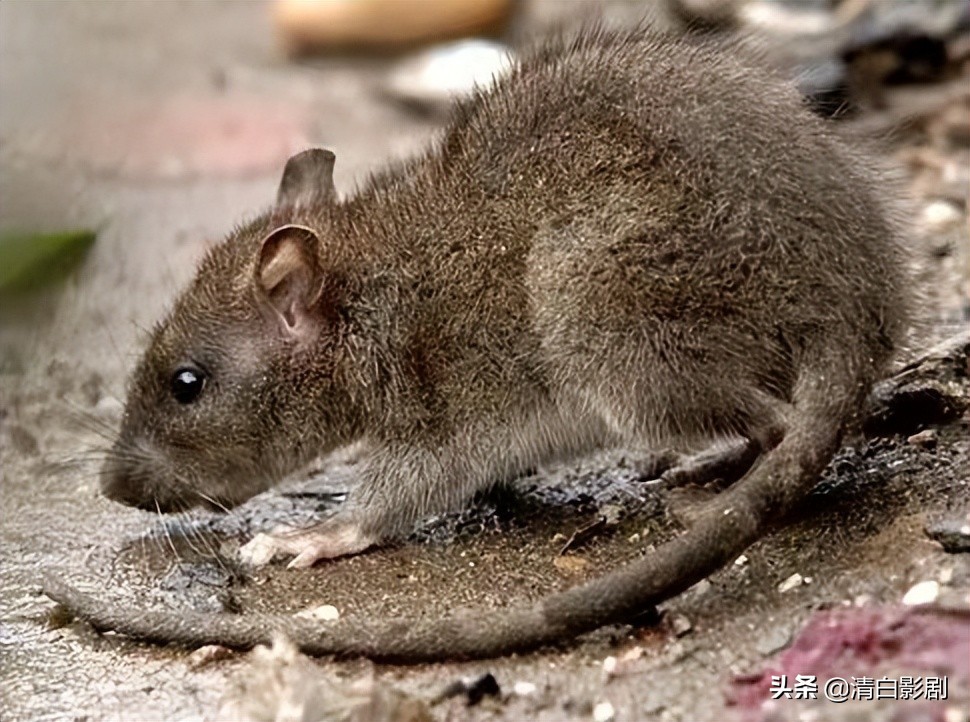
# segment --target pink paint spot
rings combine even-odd
[[[965,615],[896,608],[848,608],[821,612],[812,617],[789,648],[783,652],[761,671],[735,677],[727,694],[727,704],[746,709],[757,709],[770,698],[771,676],[786,675],[791,680],[797,675],[811,675],[823,680],[838,677],[866,676],[876,678],[885,675],[896,678],[902,669],[910,673],[948,677],[951,689],[966,689],[970,681],[970,623]]]

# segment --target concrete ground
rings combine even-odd
[[[222,518],[196,513],[175,522],[105,501],[97,492],[97,464],[120,416],[125,380],[149,328],[185,282],[208,245],[271,201],[284,159],[309,144],[337,151],[336,185],[345,194],[370,170],[420,149],[433,135],[438,121],[390,101],[380,90],[395,58],[328,58],[292,65],[277,53],[264,3],[0,3],[0,228],[97,228],[100,235],[83,264],[67,283],[40,295],[0,301],[0,720],[213,720],[225,692],[250,672],[250,656],[241,653],[201,666],[186,650],[138,644],[78,625],[50,626],[52,603],[39,593],[39,576],[52,570],[133,605],[292,611],[323,603],[337,606],[343,618],[440,615],[458,607],[496,608],[575,584],[640,554],[643,546],[666,535],[665,496],[639,480],[622,450],[542,471],[482,500],[470,511],[431,521],[406,544],[299,572],[273,566],[240,576],[231,562],[238,545],[284,516],[307,513],[294,498],[271,493]],[[937,643],[930,668],[951,676],[948,702],[820,706],[793,700],[763,707],[764,693],[750,694],[761,673],[793,659],[778,656],[822,610],[892,610],[915,582],[941,582],[941,602],[967,612],[970,572],[967,555],[947,553],[923,531],[928,522],[964,518],[970,509],[966,420],[939,428],[935,445],[909,444],[904,436],[856,440],[842,451],[807,507],[791,526],[755,545],[744,559],[667,604],[660,624],[606,629],[558,650],[477,663],[390,667],[359,660],[318,663],[335,680],[374,679],[428,700],[458,678],[493,673],[503,694],[471,707],[461,695],[433,708],[435,719],[588,720],[612,707],[617,720],[798,719],[967,720],[968,672],[956,655]],[[931,320],[939,337],[960,323],[967,247],[965,201],[958,217],[921,252],[940,292]],[[605,513],[620,519],[575,552],[559,556],[563,539]],[[336,488],[353,473],[353,458],[327,461],[321,483]],[[931,672],[910,660],[894,668],[844,660],[830,674],[890,669]],[[961,645],[967,618],[956,614],[939,621]],[[535,684],[535,693],[513,694],[517,681]],[[607,657],[619,658],[614,675],[603,672]],[[923,194],[917,214],[934,199],[932,191]]]

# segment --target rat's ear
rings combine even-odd
[[[279,322],[286,333],[295,336],[305,336],[314,326],[319,316],[312,311],[322,295],[324,280],[318,257],[320,241],[316,233],[308,227],[296,225],[284,225],[270,233],[262,242],[256,265],[254,278],[257,297]]]
[[[310,149],[293,156],[286,163],[277,195],[277,205],[291,205],[312,200],[330,202],[337,199],[332,176],[336,157],[331,151],[322,149]]]

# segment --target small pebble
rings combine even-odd
[[[553,565],[560,571],[570,574],[577,574],[583,572],[590,566],[590,562],[586,558],[570,554],[559,556],[553,560]]]
[[[778,35],[804,34],[809,35],[822,34],[830,31],[833,21],[830,13],[810,7],[803,9],[796,5],[789,6],[785,3],[778,3],[767,0],[755,0],[757,1],[743,3],[738,12],[741,23]]]
[[[700,595],[704,594],[709,591],[712,585],[710,581],[705,579],[694,585],[691,589],[695,594]]]
[[[927,604],[934,602],[938,598],[940,590],[940,586],[938,582],[934,580],[928,580],[916,584],[910,588],[902,598],[902,604],[909,606],[913,606]]]
[[[671,618],[671,628],[676,637],[681,637],[689,633],[692,629],[692,623],[685,615],[677,614]]]
[[[619,661],[625,663],[631,662],[640,659],[643,655],[643,647],[637,645],[628,649],[619,656]]]
[[[778,585],[778,590],[780,593],[784,593],[802,585],[804,581],[803,577],[798,573],[794,573]]]
[[[196,670],[215,662],[232,657],[234,653],[230,648],[219,645],[207,645],[197,649],[188,656],[188,664],[190,668]]]
[[[768,657],[787,647],[791,640],[791,632],[782,626],[767,630],[767,633],[760,635],[755,647],[757,652],[763,656]]]
[[[945,519],[929,523],[924,530],[928,537],[941,544],[944,550],[949,553],[961,553],[970,552],[970,522],[964,519]]]
[[[302,618],[323,621],[335,621],[339,619],[340,615],[339,611],[335,606],[325,604],[313,608],[309,608],[298,612],[295,616]]]
[[[430,109],[445,107],[454,99],[470,94],[475,86],[488,86],[494,78],[506,73],[511,67],[510,50],[503,45],[485,40],[466,40],[433,47],[403,60],[387,81],[387,90],[394,96]]]
[[[513,687],[513,693],[518,696],[530,696],[536,693],[537,689],[536,685],[534,683],[526,681],[517,681]]]
[[[618,657],[610,656],[606,657],[602,663],[604,678],[608,681],[609,679],[630,673],[631,669],[635,664],[643,655],[643,647],[636,645],[621,653]]]
[[[951,202],[944,200],[938,200],[929,204],[923,209],[922,220],[924,225],[928,231],[935,232],[945,231],[959,225],[962,221],[963,216],[959,209]]]
[[[595,722],[609,722],[615,719],[615,711],[611,703],[605,701],[595,704],[592,715]]]
[[[270,534],[260,532],[253,537],[250,541],[240,547],[238,554],[241,561],[245,564],[252,566],[262,566],[270,562],[277,553],[277,546],[276,542]]]
[[[737,566],[744,566],[748,561],[748,557],[742,553],[733,563]]]
[[[616,504],[605,504],[599,508],[598,513],[604,519],[606,526],[614,526],[619,523],[623,516],[623,507]]]
[[[907,443],[914,446],[925,449],[930,450],[934,449],[937,445],[938,435],[936,431],[932,429],[926,429],[912,435],[907,438]]]

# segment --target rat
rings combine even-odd
[[[904,342],[914,305],[906,244],[892,191],[883,173],[809,110],[790,84],[764,71],[736,45],[593,27],[546,41],[501,77],[458,104],[442,137],[422,155],[374,174],[352,197],[340,200],[333,186],[334,153],[311,148],[286,163],[275,204],[212,248],[152,339],[132,378],[117,442],[101,473],[103,494],[126,504],[165,511],[201,504],[224,509],[261,492],[314,457],[356,440],[365,442],[358,481],[335,516],[296,533],[264,537],[252,557],[291,554],[296,566],[358,552],[408,533],[423,517],[462,507],[476,492],[554,458],[575,457],[612,444],[694,452],[722,439],[739,440],[742,460],[713,457],[705,473],[739,477],[705,502],[680,535],[626,566],[528,606],[428,620],[379,620],[351,626],[278,617],[151,611],[109,604],[50,577],[45,593],[96,626],[153,641],[252,647],[280,629],[307,653],[357,655],[401,663],[495,656],[560,643],[604,625],[627,622],[729,563],[799,506],[860,416],[865,395]]]

